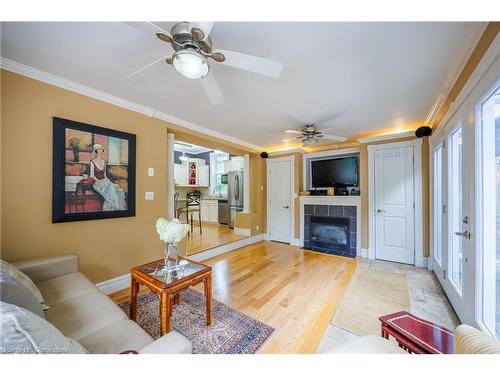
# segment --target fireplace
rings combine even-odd
[[[343,254],[348,253],[350,248],[350,218],[318,216],[312,216],[311,218],[309,234],[309,245],[312,249],[327,252],[333,252]]]
[[[358,224],[356,206],[318,205],[304,205],[304,214],[303,245],[305,249],[336,255],[351,257],[357,256],[357,229]]]

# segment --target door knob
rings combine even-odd
[[[291,207],[287,206],[283,206],[284,209],[289,209]]]
[[[467,231],[461,232],[454,232],[455,235],[461,236],[467,239],[470,239],[471,237],[471,236],[470,232],[466,230]]]
[[[387,212],[383,209],[380,209],[380,208],[375,211],[378,213],[384,213]]]

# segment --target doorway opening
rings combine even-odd
[[[187,255],[192,255],[245,238],[245,234],[235,232],[235,221],[236,213],[243,210],[244,180],[245,157],[185,142],[175,141],[173,166],[174,172],[174,216],[191,227],[190,233],[187,239]]]

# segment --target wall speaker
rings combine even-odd
[[[419,127],[415,132],[416,137],[420,138],[424,137],[429,136],[432,134],[432,128],[431,128],[428,126],[421,126],[423,127]]]
[[[269,156],[267,152],[261,152],[261,155],[260,153],[261,158],[266,159],[269,157]]]

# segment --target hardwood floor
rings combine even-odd
[[[203,263],[213,266],[213,298],[266,323],[275,328],[275,332],[259,353],[314,353],[317,347],[358,264],[358,260],[301,250],[300,248],[279,243],[264,241],[209,259]],[[111,295],[113,300],[118,303],[129,298],[131,290],[127,289]],[[199,285],[195,288],[202,292],[203,285]]]
[[[233,230],[225,225],[211,224],[203,223],[203,232],[201,235],[198,228],[194,226],[193,233],[188,237],[187,244],[187,254],[192,255],[215,247],[223,245],[245,238],[246,236],[235,234]]]

